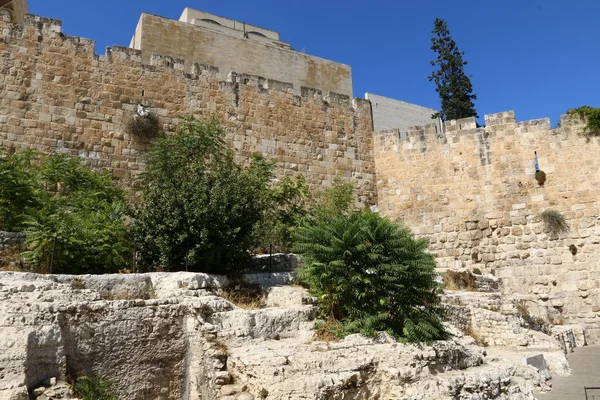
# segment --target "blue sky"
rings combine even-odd
[[[596,0],[456,0],[404,1],[308,0],[298,1],[250,0],[206,1],[184,0],[105,0],[98,2],[76,0],[29,0],[30,13],[63,20],[63,29],[66,34],[91,38],[97,41],[96,52],[103,54],[106,46],[116,45],[127,46],[142,11],[176,19],[187,6],[278,31],[282,40],[307,53],[347,64],[352,67],[355,97],[363,97],[366,91],[438,109],[439,100],[433,83],[426,79],[433,69],[428,62],[435,58],[430,49],[431,28],[436,17],[445,19],[452,34],[469,63],[465,70],[470,74],[477,99],[476,107],[482,121],[483,115],[508,110],[515,110],[518,120],[550,117],[554,125],[567,109],[585,104],[600,107],[600,30],[598,24],[600,1]]]

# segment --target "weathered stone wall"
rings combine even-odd
[[[434,124],[410,130],[406,139],[401,139],[397,130],[375,133],[375,152],[379,206],[381,213],[402,221],[419,235],[431,238],[430,249],[437,254],[440,267],[467,267],[493,273],[504,280],[504,291],[533,295],[548,308],[555,323],[584,324],[588,329],[588,340],[597,343],[600,332],[600,238],[600,157],[600,140],[579,134],[584,124],[578,119],[562,117],[560,128],[552,129],[547,119],[516,123],[513,111],[486,116],[486,128],[477,128],[473,119],[446,122],[444,132],[437,132]],[[549,209],[561,212],[570,227],[570,232],[560,234],[551,233],[540,220],[539,213]],[[547,181],[541,188],[535,180],[534,151],[539,155],[539,167],[547,173]]]
[[[216,66],[223,71],[233,70],[263,77],[292,83],[295,90],[299,92],[301,86],[352,96],[352,81],[351,70],[349,66],[280,47],[274,44],[267,44],[222,33],[214,29],[210,29],[145,13],[140,18],[135,39],[131,42],[139,45],[138,49],[144,51],[143,60],[149,63],[152,52],[184,59],[188,66],[195,62]]]
[[[7,10],[0,10],[0,146],[7,148],[26,147],[48,152],[58,152],[78,155],[94,167],[111,168],[115,178],[121,178],[127,186],[143,165],[142,152],[152,143],[149,139],[132,135],[125,131],[126,122],[133,114],[138,103],[143,103],[159,116],[161,128],[172,131],[180,114],[193,113],[201,116],[216,115],[228,133],[228,139],[243,162],[252,153],[259,152],[278,162],[278,176],[304,174],[313,189],[327,186],[338,174],[358,187],[358,200],[366,205],[375,201],[372,126],[370,102],[360,99],[351,100],[346,96],[303,88],[300,95],[293,94],[292,84],[246,75],[239,75],[196,64],[185,70],[183,60],[153,55],[149,64],[143,64],[144,54],[139,51],[118,47],[108,49],[105,56],[94,55],[94,41],[63,35],[60,21],[27,15],[24,26],[12,25]]]

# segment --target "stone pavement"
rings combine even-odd
[[[584,389],[585,386],[600,387],[600,345],[575,348],[574,352],[567,355],[573,374],[567,377],[553,377],[552,382],[553,388],[551,392],[537,395],[537,400],[586,400]],[[600,390],[588,392],[588,400],[600,400]]]

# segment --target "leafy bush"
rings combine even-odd
[[[585,128],[588,132],[587,133],[591,135],[600,135],[600,108],[594,108],[590,106],[585,105],[575,109],[571,109],[567,111],[567,115],[576,115],[587,120],[587,123]]]
[[[112,384],[100,375],[96,375],[91,377],[84,376],[77,378],[75,382],[72,386],[74,393],[83,400],[118,400],[118,397],[112,389]]]
[[[261,240],[261,246],[263,251],[268,249],[269,244],[274,245],[275,252],[289,252],[292,246],[292,231],[301,224],[302,220],[306,217],[308,210],[307,208],[310,200],[310,193],[305,178],[301,175],[294,177],[285,176],[271,191],[271,199],[273,203],[269,210],[269,214],[262,229]]]
[[[20,151],[10,155],[6,154],[4,149],[0,149],[0,230],[11,231],[17,231],[22,229],[26,216],[34,209],[38,207],[40,203],[41,189],[38,183],[38,176],[37,153],[29,150],[25,151]]]
[[[543,222],[545,226],[551,233],[556,234],[564,233],[569,231],[569,228],[565,220],[563,215],[556,211],[552,210],[546,210],[540,213],[540,218]]]
[[[45,190],[40,198],[39,207],[28,215],[26,223],[27,241],[27,250],[24,254],[34,268],[46,271],[50,265],[54,248],[53,273],[97,273],[116,272],[129,264],[132,254],[131,240],[126,222],[127,205],[125,192],[113,183],[110,174],[106,172],[98,173],[83,165],[80,160],[64,155],[51,155],[41,161],[39,183]]]
[[[415,342],[435,340],[444,337],[444,331],[440,318],[442,310],[437,292],[439,288],[434,271],[435,264],[433,256],[425,252],[427,240],[415,239],[407,229],[372,212],[366,210],[347,214],[337,213],[317,223],[305,224],[295,232],[296,250],[303,258],[305,265],[299,272],[299,278],[310,287],[311,293],[318,298],[321,309],[333,327],[340,326],[335,332],[340,336],[358,332],[372,336],[378,331],[386,331],[406,341]],[[337,325],[330,321],[341,321]]]
[[[260,230],[272,204],[271,195],[268,185],[273,175],[273,164],[258,156],[253,157],[249,166],[244,168],[235,163],[233,153],[224,140],[225,133],[214,119],[203,121],[186,116],[178,126],[174,135],[160,137],[146,155],[146,167],[139,180],[143,201],[136,210],[135,230],[142,258],[141,263],[147,269],[159,267],[166,270],[188,270],[233,275],[240,273],[249,257],[249,250],[258,246]]]

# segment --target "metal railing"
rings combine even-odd
[[[565,355],[566,355],[570,349],[571,354],[576,346],[576,342],[573,330],[569,329],[565,331],[556,335],[555,336],[559,343]],[[597,398],[600,400],[600,397]]]
[[[584,387],[586,400],[600,400],[600,387]],[[587,393],[589,392],[587,391],[592,392],[592,393]],[[594,391],[597,393],[593,393]]]

